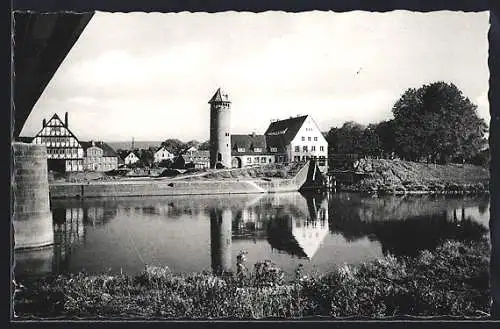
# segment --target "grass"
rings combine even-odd
[[[485,241],[467,243],[448,241],[432,252],[424,251],[414,258],[388,256],[378,260],[357,266],[344,266],[327,274],[306,276],[298,268],[295,279],[286,282],[284,274],[276,265],[268,261],[257,263],[251,272],[244,269],[239,273],[224,273],[218,276],[210,273],[175,275],[168,268],[148,267],[139,275],[89,275],[83,274],[63,275],[27,283],[23,291],[16,294],[15,303],[16,315],[22,317],[75,317],[191,319],[226,318],[238,319],[291,318],[313,316],[325,316],[334,318],[351,317],[370,317],[379,318],[405,315],[422,316],[486,316],[489,310],[489,243]]]

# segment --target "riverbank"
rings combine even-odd
[[[443,165],[420,163],[398,160],[376,159],[360,159],[356,167],[355,174],[358,179],[351,185],[339,185],[338,190],[353,192],[359,192],[371,194],[392,195],[417,194],[476,194],[489,193],[489,170],[484,167],[467,164],[449,164]]]
[[[296,279],[285,281],[283,272],[273,264],[268,262],[257,263],[254,269],[242,275],[227,273],[221,276],[205,273],[173,275],[168,268],[147,267],[142,274],[134,277],[126,275],[63,275],[26,283],[24,288],[16,294],[14,304],[17,316],[23,319],[40,317],[47,318],[143,318],[147,319],[210,318],[254,319],[265,318],[289,318],[314,316],[339,317],[373,317],[378,318],[407,315],[418,316],[434,316],[487,317],[489,309],[489,242],[484,241],[467,243],[448,241],[432,252],[424,251],[414,258],[387,256],[379,260],[357,266],[345,266],[326,274],[305,276],[298,268]]]

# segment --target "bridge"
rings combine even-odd
[[[92,17],[94,13],[75,14],[53,13],[47,14],[25,13],[14,13],[13,57],[14,67],[14,83],[13,90],[15,107],[13,113],[14,126],[13,137],[18,137],[31,111],[62,62],[76,42]]]

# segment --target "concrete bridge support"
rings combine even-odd
[[[28,144],[24,143],[12,142],[13,155],[12,178],[11,184],[12,192],[12,198],[11,202],[13,211],[14,246],[14,250],[39,247],[50,245],[54,243],[54,237],[52,215],[50,210],[46,147],[41,145]]]

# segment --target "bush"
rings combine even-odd
[[[283,271],[271,261],[258,262],[250,273],[236,274],[230,272],[217,276],[207,272],[181,275],[174,274],[166,267],[146,267],[142,274],[134,277],[122,275],[87,275],[83,274],[63,275],[26,284],[27,288],[21,293],[16,294],[15,307],[18,315],[65,316],[137,317],[186,318],[219,318],[228,317],[242,319],[277,317],[284,318],[321,315],[335,318],[353,316],[382,317],[403,315],[426,316],[448,315],[463,316],[485,315],[489,309],[489,241],[484,241],[464,243],[449,240],[432,252],[423,250],[416,258],[387,256],[378,260],[356,266],[343,266],[327,274],[304,276],[299,270],[295,279],[286,281]]]

